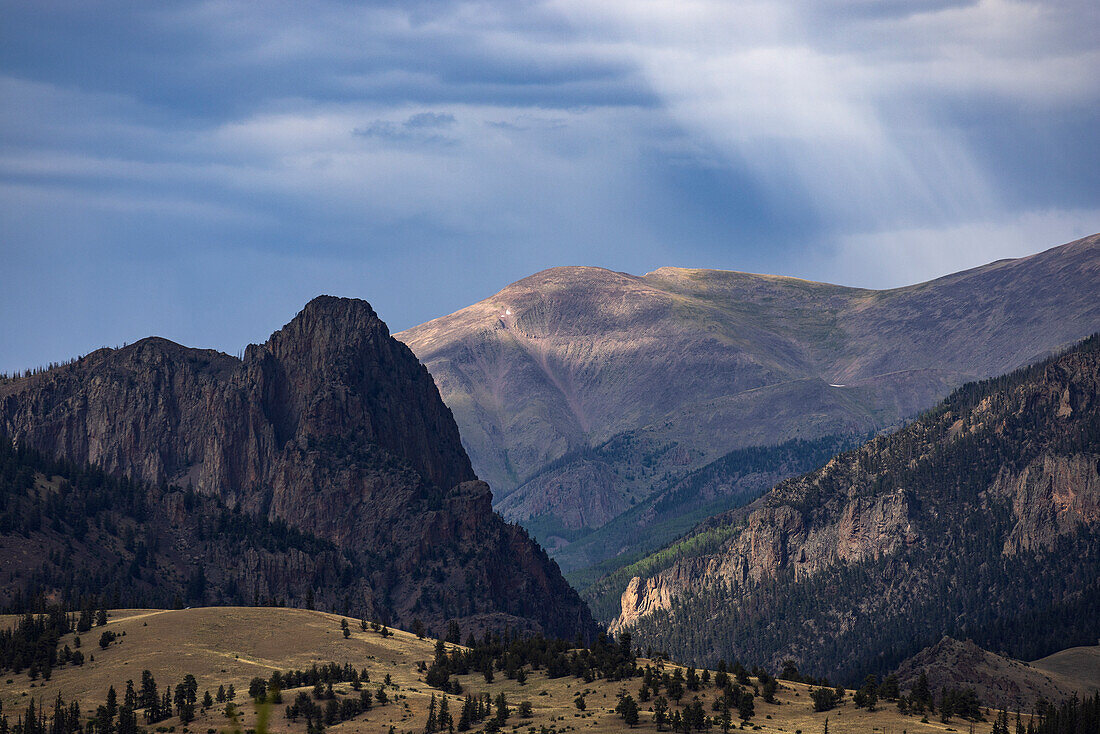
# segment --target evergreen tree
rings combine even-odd
[[[747,691],[741,696],[739,704],[738,711],[739,716],[742,720],[746,721],[752,718],[754,714],[754,699],[750,692]]]
[[[434,692],[431,696],[426,725],[424,730],[426,734],[434,734],[438,731],[437,710],[437,704]]]
[[[666,713],[668,709],[668,704],[666,699],[662,696],[657,696],[653,702],[653,706],[654,718],[658,731],[662,731],[666,720]]]
[[[633,697],[628,694],[620,698],[616,711],[628,726],[632,728],[638,723],[639,719],[638,707]]]
[[[438,726],[440,731],[453,732],[454,728],[453,718],[450,712],[448,699],[446,695],[442,695],[440,702],[438,720]]]

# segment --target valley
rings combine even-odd
[[[162,686],[172,686],[189,674],[196,679],[198,695],[233,685],[237,727],[256,729],[262,708],[247,695],[253,678],[270,679],[272,674],[335,662],[367,673],[360,690],[385,689],[388,700],[348,720],[324,726],[331,732],[424,731],[432,698],[441,699],[444,693],[427,685],[419,664],[432,662],[436,640],[393,628],[388,636],[360,628],[360,619],[301,609],[220,607],[177,610],[111,610],[106,625],[81,635],[90,656],[83,665],[56,668],[48,681],[8,672],[0,680],[1,709],[11,719],[35,699],[50,709],[56,696],[79,701],[90,718],[112,685],[121,697],[129,679],[139,686],[145,670]],[[491,684],[479,673],[457,676],[464,693],[447,696],[456,718],[467,693],[496,700],[501,693],[512,710],[505,728],[525,732],[620,732],[629,728],[615,711],[621,694],[638,698],[642,674],[623,680],[547,677],[547,670],[528,669],[523,683],[499,670]],[[967,731],[972,723],[957,717],[945,723],[938,716],[902,715],[892,702],[882,702],[874,712],[854,707],[850,689],[844,701],[828,712],[813,712],[808,683],[780,680],[772,704],[756,695],[753,712],[744,728],[735,712],[732,726],[758,731],[814,734],[823,731],[827,717],[829,732],[850,733],[878,731],[937,732]],[[184,722],[174,715],[157,723],[160,728],[196,731],[233,728],[223,702],[204,710],[199,706],[192,721]],[[267,729],[276,732],[300,731],[304,723],[287,721],[284,709],[302,692],[312,697],[311,687],[281,690],[282,703],[269,706]],[[716,694],[713,669],[696,692],[689,689],[670,712],[680,711],[698,700],[709,717]],[[688,675],[686,668],[642,657],[637,660],[638,667]],[[640,704],[638,731],[655,731],[651,702]],[[360,697],[349,681],[332,686],[338,699]],[[102,649],[94,643],[104,629],[117,633],[117,641]],[[530,716],[522,716],[518,707],[529,701]],[[585,697],[585,711],[577,710],[576,696]],[[74,634],[67,634],[59,642],[72,647]],[[974,730],[987,731],[991,721],[984,721]],[[0,620],[0,628],[17,621],[9,617]],[[752,678],[747,687],[761,687],[760,680]],[[343,636],[341,623],[347,621],[350,634]],[[1097,647],[1086,650],[1094,661]],[[470,729],[489,730],[483,723]],[[448,649],[465,649],[448,643]]]

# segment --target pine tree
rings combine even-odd
[[[922,705],[922,707],[931,707],[932,701],[932,695],[928,679],[926,673],[922,670],[918,678],[918,680],[911,693],[911,697]]]
[[[442,695],[439,708],[438,722],[439,730],[441,731],[454,732],[454,724],[452,716],[449,710],[449,705],[447,695]]]
[[[510,715],[511,711],[508,706],[504,693],[502,691],[495,700],[495,706],[496,710],[495,714],[495,718],[499,725],[503,727]]]
[[[463,704],[458,725],[458,731],[468,731],[472,724],[476,715],[476,705],[472,696],[468,693]]]
[[[435,734],[438,728],[437,713],[437,706],[435,693],[431,695],[427,721],[424,730],[426,734]]]
[[[663,696],[659,696],[653,700],[653,704],[654,718],[658,731],[662,731],[666,720],[666,714],[668,707],[667,701]]]
[[[638,723],[639,717],[637,705],[632,696],[628,695],[624,695],[620,700],[616,710],[627,725],[632,728]]]
[[[754,701],[751,692],[746,692],[741,698],[739,704],[739,716],[741,719],[746,721],[752,718],[754,714]]]

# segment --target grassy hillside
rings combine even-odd
[[[423,731],[431,698],[443,695],[426,684],[417,664],[431,661],[435,641],[394,629],[391,637],[360,629],[358,620],[320,612],[282,608],[221,607],[178,610],[119,610],[111,612],[107,626],[84,634],[82,650],[95,656],[82,666],[57,668],[48,682],[7,671],[0,680],[0,700],[12,723],[33,697],[50,708],[59,691],[67,702],[76,697],[89,717],[103,701],[108,687],[113,685],[121,698],[128,679],[139,685],[143,670],[149,670],[162,688],[176,685],[187,673],[196,676],[200,701],[204,691],[233,683],[241,726],[247,730],[256,727],[258,708],[246,699],[251,678],[269,678],[271,673],[331,662],[366,670],[371,681],[362,687],[374,690],[388,678],[388,703],[328,728],[336,732]],[[598,678],[589,682],[569,676],[549,679],[544,670],[530,671],[524,684],[498,673],[490,685],[479,672],[458,677],[465,693],[503,695],[514,710],[523,701],[531,702],[531,718],[512,713],[505,729],[522,732],[620,732],[628,728],[614,712],[620,694],[627,693],[638,699],[640,678],[617,681]],[[825,713],[813,713],[807,684],[780,681],[774,705],[755,698],[755,713],[745,728],[765,732],[822,732],[828,716],[828,731],[837,734],[879,731],[936,732],[965,731],[970,722],[922,722],[920,716],[904,716],[890,703],[873,712],[854,708],[849,694],[838,708]],[[186,726],[175,717],[159,723],[158,728],[186,732],[224,731],[231,725],[219,703]],[[270,728],[276,732],[305,730],[304,721],[289,722],[283,709],[300,691],[288,690],[282,692],[284,705],[272,706]],[[717,689],[712,683],[683,696],[685,706],[697,696],[709,716]],[[655,731],[650,704],[641,704],[639,731]],[[104,628],[119,634],[118,641],[102,650],[95,643]],[[346,683],[334,686],[338,699],[354,694]],[[587,710],[578,712],[573,700],[583,692]],[[457,714],[463,697],[449,696],[451,710]],[[349,622],[350,636],[345,639],[340,628],[343,618]],[[978,722],[974,731],[989,732],[991,722]],[[678,665],[654,663],[673,673]],[[8,616],[0,626],[9,626],[17,620]],[[74,645],[71,633],[60,644]]]
[[[1076,690],[1100,690],[1100,645],[1072,647],[1031,662],[1029,666],[1046,674],[1065,687]]]

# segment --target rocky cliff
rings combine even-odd
[[[556,555],[565,568],[578,568],[633,547],[629,542],[573,556],[566,547],[671,483],[737,448],[881,430],[934,405],[960,384],[1017,368],[1100,329],[1100,236],[1094,236],[1026,258],[998,262],[914,286],[877,292],[774,276],[666,267],[641,276],[582,267],[555,268],[530,276],[469,307],[398,334],[427,365],[452,409],[477,472],[494,486],[497,506],[509,518],[559,540]]]
[[[751,506],[707,521],[686,538],[634,566],[638,571],[621,592],[621,611],[612,629],[634,628],[636,639],[665,648],[681,658],[760,654],[773,663],[783,656],[799,657],[826,671],[832,655],[840,670],[864,670],[876,643],[882,659],[909,649],[924,636],[965,633],[1028,660],[1060,633],[1090,641],[1099,629],[1091,612],[1100,602],[1100,341],[1093,336],[1068,353],[1004,377],[968,385],[907,427],[839,456],[817,471],[783,482]],[[1036,620],[1064,616],[1073,630],[1057,630],[1053,621],[1031,630]],[[841,640],[856,648],[844,652]]]
[[[453,420],[427,371],[405,345],[391,338],[386,327],[365,301],[319,297],[265,343],[248,347],[242,360],[153,338],[117,350],[103,349],[67,366],[0,386],[0,430],[18,444],[155,485],[176,483],[250,514],[280,520],[330,542],[357,559],[370,581],[352,602],[353,609],[397,620],[490,619],[571,636],[590,627],[588,611],[551,562],[520,528],[507,525],[492,513],[490,489],[473,472]]]

